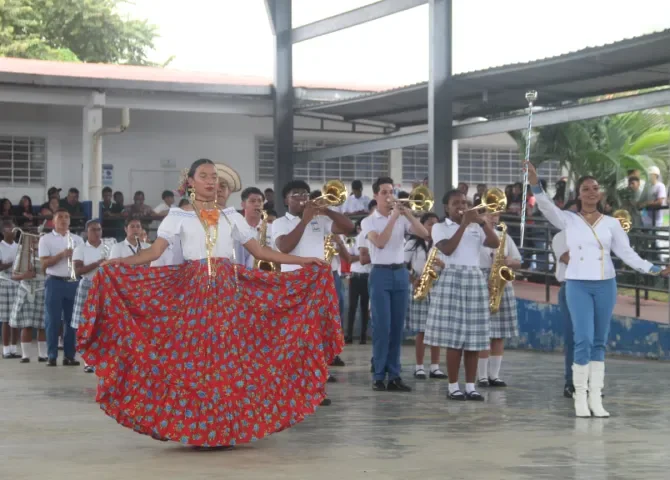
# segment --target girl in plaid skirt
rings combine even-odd
[[[423,340],[427,320],[430,297],[422,300],[413,300],[413,293],[418,284],[426,262],[428,253],[433,245],[432,240],[426,241],[422,238],[411,234],[405,245],[405,261],[410,271],[410,280],[413,288],[409,290],[410,299],[406,323],[406,328],[410,334],[416,334],[415,343],[416,364],[414,373],[414,377],[422,380],[427,378],[425,370],[423,366],[425,349]],[[430,349],[431,353],[430,378],[446,379],[447,375],[442,372],[439,367],[439,360],[440,348],[433,345]],[[433,226],[440,220],[434,212],[424,213],[420,221],[430,234]],[[444,268],[444,263],[439,259],[435,259],[439,268]]]
[[[20,282],[13,303],[10,316],[10,326],[21,331],[21,340],[22,356],[21,363],[29,363],[31,359],[33,335],[33,331],[37,329],[38,351],[38,362],[47,362],[47,348],[45,326],[45,275],[43,274],[39,258],[35,258],[35,270],[12,276],[13,280]],[[35,251],[38,249],[38,237],[28,237],[34,244]]]
[[[504,348],[504,339],[518,336],[517,308],[515,295],[513,286],[511,282],[507,282],[504,289],[499,311],[490,315],[490,349],[479,352],[478,371],[478,386],[483,387],[505,387],[506,383],[499,378],[500,370]],[[505,260],[504,264],[511,269],[519,269],[521,265],[521,255],[512,238],[506,232],[505,250],[504,254]],[[485,247],[480,250],[480,266],[485,276],[488,280],[497,250]],[[491,215],[492,224],[498,224],[500,215]],[[502,232],[498,231],[499,237]]]
[[[99,220],[89,220],[86,225],[87,242],[76,247],[72,257],[76,274],[81,277],[75,297],[71,324],[72,328],[77,329],[83,320],[82,313],[85,302],[92,284],[92,278],[109,253],[110,248],[103,243],[102,238],[102,228]],[[93,367],[84,363],[84,371],[91,374],[94,370]]]
[[[475,210],[467,211],[466,197],[459,191],[453,190],[446,193],[443,199],[449,219],[432,227],[432,238],[435,245],[447,258],[447,266],[433,286],[424,339],[425,344],[447,348],[447,366],[449,382],[448,398],[454,400],[471,400],[482,401],[483,397],[475,389],[476,372],[479,351],[487,349],[489,344],[489,314],[487,281],[479,266],[480,249],[484,246],[497,249],[500,240],[484,214],[480,214]],[[459,388],[458,380],[461,358],[464,354],[466,385],[465,395]]]
[[[18,283],[12,280],[11,273],[14,261],[17,254],[18,245],[14,240],[13,224],[10,220],[3,222],[3,235],[4,239],[0,242],[0,324],[2,325],[3,355],[3,359],[12,359],[20,357],[17,350],[18,331],[12,329],[9,323],[12,305],[16,296],[18,288]]]

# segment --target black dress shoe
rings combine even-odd
[[[30,363],[30,358],[29,358],[25,357],[27,358],[22,358],[20,361],[20,363],[26,364],[24,363]]]
[[[429,374],[429,378],[434,379],[448,379],[448,377],[445,373],[438,369],[438,370],[431,371]]]
[[[563,392],[563,396],[566,398],[572,399],[575,392],[575,387],[571,384],[565,384]]]
[[[48,361],[48,358],[46,357],[38,357],[38,362],[40,363],[44,363]]]
[[[329,406],[333,403],[332,402],[330,398],[324,398],[320,404],[320,406]]]
[[[337,383],[337,378],[332,375],[329,374],[328,376],[327,383]]]
[[[351,337],[345,337],[345,344],[352,344],[353,342],[353,338]]]
[[[338,356],[336,356],[333,360],[330,366],[340,367],[344,367],[345,365],[344,361]]]
[[[74,359],[66,358],[64,358],[63,361],[63,366],[79,366],[80,364],[80,362]]]
[[[47,359],[47,361],[46,366],[51,367],[56,367],[57,365],[57,360],[55,359]]]
[[[387,386],[387,390],[389,391],[410,392],[413,390],[407,385],[398,377],[398,378],[389,381]]]
[[[85,373],[94,373],[95,370],[93,366],[87,365],[85,365],[83,370],[84,370]]]
[[[21,358],[21,355],[20,355],[16,353],[10,353],[6,354],[3,354],[3,359],[16,359]]]
[[[493,379],[489,378],[489,382],[488,382],[490,387],[507,387],[507,384],[499,378]]]
[[[372,389],[375,391],[385,391],[387,390],[386,386],[384,382],[380,380],[376,380],[378,381],[374,381],[372,385]]]

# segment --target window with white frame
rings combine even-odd
[[[0,135],[0,183],[8,185],[45,185],[46,173],[46,138]]]
[[[458,180],[467,183],[471,186],[482,183],[492,186],[503,187],[521,180],[521,164],[518,150],[513,148],[492,148],[460,147],[458,154]],[[420,145],[403,148],[403,183],[411,183],[423,180],[428,174],[428,145]],[[544,161],[538,168],[538,175],[547,181],[549,185],[553,185],[561,176],[561,170],[558,160]]]
[[[339,179],[345,182],[360,180],[365,183],[373,183],[379,176],[389,176],[389,170],[390,154],[389,150],[342,157],[319,161],[314,161],[294,166],[294,178],[304,180],[310,183],[322,184],[329,180]],[[273,181],[275,160],[274,149],[274,141],[270,139],[257,139],[257,181]],[[336,146],[341,143],[332,141],[306,140],[294,141],[294,150],[301,151]]]

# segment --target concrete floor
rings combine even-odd
[[[573,418],[571,401],[562,397],[562,359],[559,355],[519,352],[507,353],[502,370],[510,388],[485,392],[487,403],[446,401],[444,381],[416,381],[407,373],[407,382],[416,387],[414,393],[374,393],[369,384],[369,347],[352,346],[342,355],[348,366],[335,370],[340,382],[328,387],[334,405],[325,407],[297,427],[251,445],[242,446],[230,451],[201,452],[176,445],[157,442],[118,426],[98,409],[94,401],[95,376],[63,367],[52,369],[36,363],[22,365],[14,360],[0,360],[0,470],[6,479],[92,480],[121,479],[209,479],[216,478],[253,480],[296,479],[335,480],[376,479],[459,479],[478,480],[569,479],[602,480],[641,478],[648,480],[670,478],[670,456],[666,453],[670,429],[670,365],[658,362],[609,360],[605,405],[614,416],[606,420]],[[413,363],[413,347],[406,347],[403,353],[407,372]]]

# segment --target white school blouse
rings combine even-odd
[[[360,248],[368,248],[367,241],[364,236],[362,232],[356,237],[356,242],[349,250],[350,254],[355,255],[360,257]],[[351,263],[350,270],[352,273],[365,274],[369,274],[372,268],[371,264],[362,265],[360,261]]]
[[[175,237],[179,237],[183,258],[187,261],[195,261],[207,258],[205,238],[205,231],[195,212],[183,210],[179,208],[172,208],[159,227],[157,236],[166,240],[172,245]],[[221,211],[218,226],[218,235],[213,257],[232,259],[234,248],[233,243],[235,239],[243,245],[255,237],[255,233],[243,217],[232,206]]]
[[[5,264],[13,264],[10,268],[1,272],[0,271],[0,275],[3,279],[11,281],[11,277],[14,263],[18,252],[18,243],[14,242],[12,244],[8,244],[3,239],[0,243],[0,263]]]
[[[486,239],[485,233],[483,229],[480,225],[474,223],[467,226],[457,247],[451,255],[445,256],[446,260],[445,264],[454,265],[480,267],[480,252]],[[447,221],[433,225],[432,230],[432,237],[434,246],[443,240],[447,240],[453,237],[461,226],[459,224]]]
[[[73,261],[81,261],[85,267],[102,259],[104,251],[104,244],[102,241],[99,246],[95,247],[87,241],[84,244],[80,245],[74,250],[72,258]],[[92,279],[98,269],[94,269],[83,275],[82,278]]]
[[[494,257],[497,249],[493,249],[489,247],[483,246],[480,251],[480,268],[485,269],[490,269],[492,266]],[[511,236],[506,233],[506,240],[504,256],[513,258],[514,260],[521,261],[521,255]],[[502,231],[497,231],[498,237],[501,238]]]
[[[412,238],[406,241],[404,252],[405,258],[405,263],[410,264],[410,268],[414,275],[419,276],[422,274],[427,258],[427,253],[421,245],[417,245],[416,239]]]
[[[540,191],[535,196],[538,207],[548,221],[557,228],[566,232],[566,241],[570,257],[565,276],[566,280],[605,280],[615,278],[616,274],[611,257],[611,252],[615,253],[622,261],[632,268],[644,273],[649,272],[653,264],[639,257],[630,246],[629,239],[620,224],[615,218],[603,215],[592,227],[581,215],[568,211],[564,211],[555,206],[545,193]]]
[[[320,215],[313,218],[309,224],[305,228],[302,236],[294,249],[289,254],[302,257],[311,257],[324,259],[324,241],[326,236],[332,232],[332,227],[333,221],[328,217],[324,215]],[[301,217],[295,216],[287,212],[284,216],[276,219],[272,225],[272,248],[278,251],[277,241],[280,236],[286,235],[293,231],[298,225],[302,221]],[[297,270],[303,267],[299,265],[285,264],[281,264],[281,271],[284,272]]]
[[[137,246],[133,246],[126,238],[124,241],[114,244],[111,249],[109,256],[109,259],[124,258],[131,257],[137,253]],[[150,245],[144,242],[140,242],[141,250],[145,250],[151,247]]]

